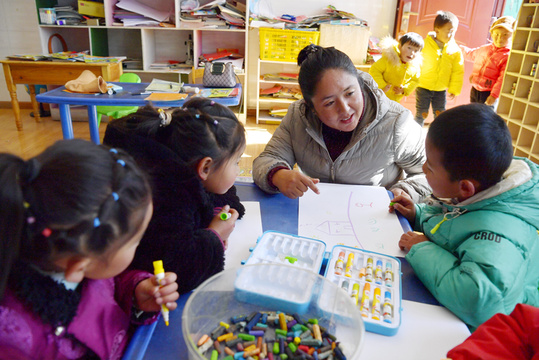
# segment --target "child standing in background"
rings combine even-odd
[[[245,149],[246,141],[244,129],[231,110],[206,98],[196,98],[185,103],[182,108],[167,112],[148,106],[140,109],[135,113],[109,123],[103,140],[105,144],[123,149],[130,153],[152,178],[154,213],[147,230],[135,255],[132,267],[149,271],[153,268],[152,259],[163,259],[164,268],[179,274],[182,280],[179,285],[180,294],[192,290],[208,278],[224,269],[227,241],[234,228],[236,220],[244,214],[245,210],[236,194],[234,183],[239,171],[239,161]],[[232,214],[228,220],[220,220],[222,212]]]
[[[165,286],[161,287],[150,273],[139,271],[124,271],[132,260],[137,246],[152,215],[151,191],[145,176],[130,157],[120,150],[108,149],[83,140],[64,140],[56,143],[34,158],[27,161],[11,154],[0,154],[0,332],[0,353],[27,359],[120,359],[134,329],[134,325],[155,320],[162,303],[172,310],[176,308],[177,293],[176,274],[166,273]],[[139,318],[139,310],[152,312]]]
[[[421,51],[424,45],[423,39],[418,33],[411,32],[405,34],[397,41],[390,37],[385,37],[380,41],[379,46],[382,50],[382,57],[370,67],[369,72],[380,88],[385,92],[389,99],[399,102],[405,96],[407,96],[413,92],[417,86],[420,74],[420,70],[422,61]]]
[[[473,49],[463,46],[461,46],[466,59],[474,61],[473,70],[469,80],[472,85],[470,95],[470,102],[484,103],[495,108],[498,100],[509,55],[512,35],[514,29],[515,19],[510,16],[504,16],[495,21],[492,25],[490,31],[492,39],[492,43]]]
[[[462,88],[464,72],[464,62],[462,53],[454,38],[459,22],[457,17],[449,11],[439,11],[434,22],[434,32],[430,32],[425,39],[425,45],[422,53],[423,59],[418,87],[416,90],[416,121],[422,126],[428,115],[431,104],[435,119],[446,107],[446,95],[451,99],[460,94]]]
[[[444,112],[430,125],[426,140],[426,150],[427,160],[423,168],[432,191],[432,197],[424,203],[415,205],[409,198],[402,195],[395,197],[393,208],[403,214],[420,234],[413,232],[404,233],[399,242],[400,248],[408,252],[406,258],[419,278],[436,298],[441,303],[474,329],[496,313],[510,314],[518,303],[539,306],[539,176],[539,166],[524,158],[513,158],[511,135],[503,119],[488,106],[476,103],[452,108]]]

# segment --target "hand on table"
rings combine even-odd
[[[310,189],[317,194],[320,194],[318,187],[315,185],[319,183],[319,179],[312,178],[294,170],[283,169],[278,171],[274,174],[272,179],[273,185],[277,187],[284,195],[292,199],[295,199],[301,196]]]

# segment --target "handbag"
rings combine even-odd
[[[203,79],[203,83],[204,87],[209,87],[230,88],[235,87],[237,83],[236,80],[236,76],[234,71],[234,67],[231,62],[226,63],[222,63],[207,63],[204,69]]]

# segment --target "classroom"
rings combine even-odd
[[[522,338],[519,332],[539,334],[539,158],[539,0],[459,0],[452,3],[436,0],[296,0],[1,0],[0,5],[0,60],[5,80],[0,85],[0,178],[4,178],[0,201],[14,208],[1,212],[0,227],[2,265],[0,275],[0,359],[112,358],[121,359],[389,359],[535,359],[539,353],[538,337]],[[69,170],[69,157],[87,159],[98,155],[107,159]],[[42,309],[49,296],[65,302],[62,312]],[[92,205],[60,201],[56,190]],[[100,238],[108,244],[91,251],[84,242]],[[51,219],[65,212],[64,224]],[[68,159],[52,166],[55,155]],[[83,186],[91,180],[103,186]],[[101,312],[102,325],[92,311]],[[49,171],[57,178],[40,177]],[[111,173],[112,181],[98,175]]]

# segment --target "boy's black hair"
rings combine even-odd
[[[502,118],[494,112],[492,108],[484,104],[475,103],[458,106],[444,111],[431,123],[426,137],[434,147],[441,152],[443,166],[449,174],[450,180],[455,181],[466,179],[474,179],[480,183],[480,191],[486,189],[500,181],[504,173],[510,165],[513,151],[511,135],[507,126]]]
[[[434,29],[442,27],[448,23],[452,24],[454,28],[457,28],[459,23],[458,17],[452,13],[448,11],[438,11],[434,23]]]
[[[416,46],[420,48],[420,50],[422,50],[424,46],[424,41],[422,37],[422,36],[417,33],[413,32],[409,32],[403,35],[402,35],[400,39],[399,38],[399,43],[401,47],[405,45],[406,43],[410,43],[412,46]]]

